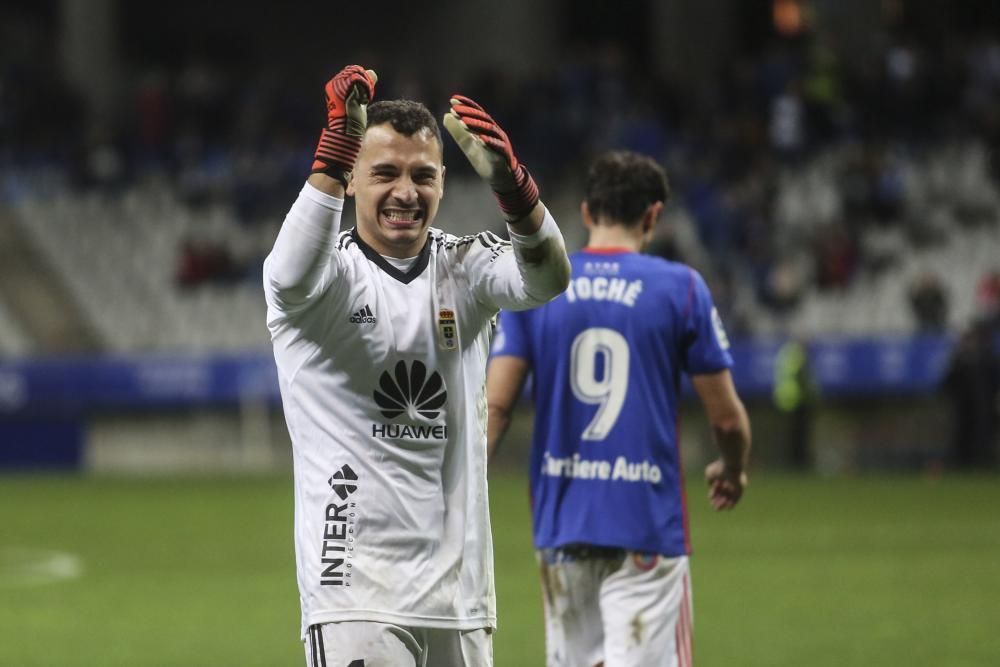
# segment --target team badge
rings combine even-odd
[[[439,311],[438,324],[439,339],[442,347],[449,350],[454,350],[457,346],[457,323],[454,311],[444,308]]]
[[[657,564],[659,557],[657,554],[643,553],[633,553],[632,555],[635,566],[641,571],[645,572],[653,569]]]
[[[722,349],[727,350],[730,348],[730,343],[717,308],[713,307],[711,311],[711,321],[718,343]]]

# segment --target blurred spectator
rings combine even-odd
[[[782,314],[787,314],[800,302],[805,290],[807,280],[804,267],[801,262],[790,259],[782,259],[771,266],[764,276],[764,282],[762,286],[762,298],[764,303],[777,313]]]
[[[979,317],[985,321],[1000,324],[1000,270],[994,269],[983,274],[978,282],[976,290],[976,304]]]
[[[785,437],[788,460],[792,467],[799,470],[808,469],[812,462],[811,442],[812,438],[812,424],[819,393],[811,368],[807,344],[801,338],[793,338],[782,345],[775,360],[772,398],[776,408],[785,415]]]
[[[842,223],[834,223],[823,228],[817,235],[815,247],[817,270],[817,287],[842,289],[846,288],[850,283],[857,265],[859,251],[856,239],[852,237],[846,225]]]
[[[872,209],[877,219],[887,223],[896,222],[900,217],[904,209],[905,185],[902,172],[902,166],[896,153],[887,147],[873,155],[871,178],[873,183],[871,191],[872,201]]]
[[[800,157],[806,141],[805,118],[805,108],[797,87],[793,84],[789,84],[788,88],[783,93],[771,99],[769,122],[769,137],[771,146],[778,156],[791,160]]]
[[[150,69],[141,75],[135,98],[136,123],[136,147],[139,158],[143,164],[155,165],[165,161],[168,154],[169,133],[171,129],[168,82],[166,74],[159,69]]]
[[[184,240],[181,245],[176,276],[176,282],[179,288],[185,289],[211,283],[228,284],[238,280],[244,275],[244,269],[237,264],[229,248],[220,244],[190,240]]]
[[[868,157],[865,145],[855,142],[847,147],[837,180],[842,199],[844,213],[848,220],[856,221],[865,219],[870,213],[870,205],[873,197],[872,192],[873,188],[869,174]]]
[[[822,36],[818,36],[808,53],[807,66],[803,81],[803,92],[810,134],[822,144],[834,139],[838,129],[838,119],[842,106],[840,77],[838,57],[836,53]]]
[[[925,271],[918,276],[909,287],[908,294],[911,309],[918,333],[940,333],[946,331],[948,323],[948,296],[941,278],[935,272]]]
[[[979,320],[963,333],[955,347],[945,374],[942,387],[951,404],[952,432],[951,453],[952,463],[960,468],[993,466],[996,461],[998,406],[1000,402],[1000,360],[997,353],[997,330],[984,321]]]
[[[116,139],[111,131],[104,129],[95,129],[85,147],[78,170],[78,184],[83,187],[96,189],[108,194],[117,194],[125,185],[128,177],[125,159]]]
[[[881,129],[884,134],[909,139],[915,138],[917,127],[923,124],[925,111],[921,106],[922,87],[924,83],[923,75],[922,58],[918,48],[910,39],[899,39],[885,50],[883,56],[883,87],[881,101],[884,111],[882,116],[884,121]]]

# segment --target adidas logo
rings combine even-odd
[[[347,497],[356,491],[357,485],[353,483],[358,479],[357,475],[350,466],[345,464],[341,469],[334,473],[328,482],[335,493],[339,496],[342,501],[347,499]]]
[[[428,377],[426,364],[416,359],[408,370],[405,361],[400,361],[396,364],[393,375],[388,370],[382,373],[379,380],[380,390],[374,390],[374,398],[382,413],[389,420],[406,413],[412,420],[418,415],[428,420],[435,419],[440,413],[440,409],[446,402],[447,394],[442,377],[438,372],[432,372]]]
[[[372,324],[376,322],[376,319],[370,307],[366,304],[363,308],[356,312],[350,317],[349,322],[356,324],[363,324],[367,323]]]

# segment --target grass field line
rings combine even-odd
[[[82,560],[77,556],[67,552],[25,547],[0,547],[0,589],[24,588],[43,585],[65,580],[75,579],[83,574]]]

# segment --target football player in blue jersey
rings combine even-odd
[[[719,511],[735,507],[744,491],[751,436],[748,416],[732,382],[729,343],[705,280],[691,267],[639,253],[651,236],[669,194],[666,175],[655,161],[632,152],[616,151],[599,156],[589,171],[581,214],[590,235],[587,247],[571,256],[572,278],[567,292],[537,310],[502,313],[487,378],[489,448],[492,455],[510,423],[512,410],[529,373],[533,374],[535,421],[529,465],[534,538],[541,569],[545,606],[547,664],[551,667],[630,667],[692,664],[692,610],[688,558],[690,546],[680,452],[678,417],[682,373],[687,374],[706,411],[720,456],[705,468],[710,504]]]

